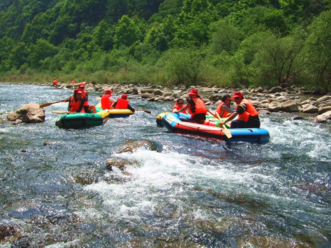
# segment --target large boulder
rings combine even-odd
[[[121,153],[132,152],[137,149],[140,148],[144,148],[147,150],[154,150],[154,147],[152,143],[146,140],[131,140],[133,141],[128,141],[122,145],[122,146],[117,149],[116,153]]]
[[[324,102],[331,99],[331,96],[327,95],[323,96],[317,99],[318,102]]]
[[[125,168],[127,165],[131,165],[133,164],[129,161],[123,159],[117,158],[111,158],[107,159],[104,163],[105,163],[108,170],[112,171],[112,168],[115,167],[119,168],[121,170],[125,170]]]
[[[270,93],[282,92],[285,90],[281,87],[279,86],[275,86],[277,87],[274,87],[270,89]]]
[[[287,101],[281,104],[281,110],[287,112],[297,112],[299,111],[299,107],[296,101],[294,100],[291,100]]]
[[[267,109],[271,112],[276,112],[280,111],[281,108],[278,102],[272,102],[268,105]]]
[[[322,114],[331,110],[331,105],[326,105],[328,106],[322,106],[318,108],[318,114]]]
[[[153,93],[154,95],[158,96],[162,96],[163,95],[163,91],[159,90],[160,89],[155,89]]]
[[[222,99],[223,96],[219,94],[214,94],[210,96],[209,99],[210,101],[215,102],[216,102]]]
[[[316,113],[318,112],[318,108],[315,106],[311,104],[310,104],[306,106],[302,109],[303,114],[304,113]]]
[[[143,88],[139,90],[141,91],[140,92],[141,94],[148,93],[150,94],[154,92],[154,89],[152,88]]]
[[[331,119],[331,111],[328,111],[324,113],[320,115],[319,115],[315,118],[315,122],[316,122],[320,123],[325,122],[330,119]]]
[[[40,105],[35,103],[29,103],[14,111],[9,113],[6,118],[10,121],[14,121],[17,123],[23,122],[28,123],[37,123],[44,122],[45,120],[45,110],[42,108],[40,108]]]

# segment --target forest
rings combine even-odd
[[[327,91],[331,89],[331,0],[134,0],[1,0],[0,8],[0,80],[4,82],[50,82],[55,78],[60,82],[69,82],[72,77],[77,81],[84,81],[98,83],[119,83],[150,84],[167,86],[184,85],[251,87],[263,86],[268,87],[279,85],[284,86],[298,85]]]

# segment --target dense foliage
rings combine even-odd
[[[0,5],[0,72],[4,81],[29,80],[49,81],[55,77],[60,81],[67,81],[71,78],[102,83],[150,83],[167,85],[186,84],[259,86],[263,85],[300,84],[320,87],[327,90],[331,88],[331,0],[143,0],[3,0]]]

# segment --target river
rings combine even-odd
[[[151,116],[141,111],[125,119],[111,119],[103,126],[79,130],[63,130],[54,125],[59,115],[53,114],[51,110],[66,110],[68,103],[59,103],[46,108],[46,121],[42,123],[16,125],[0,124],[0,218],[0,228],[11,228],[13,234],[6,237],[0,234],[0,247],[302,247],[331,247],[331,162],[330,123],[316,124],[309,119],[292,121],[291,115],[278,113],[261,116],[261,127],[269,130],[271,138],[268,144],[233,143],[228,144],[223,141],[170,133],[164,128],[157,127],[155,119],[158,114],[172,109],[172,103],[158,103],[132,99],[130,104],[136,108],[152,110]],[[0,113],[6,114],[30,102],[44,103],[64,99],[71,95],[72,90],[59,90],[48,86],[18,85],[0,85]],[[117,149],[129,140],[148,140],[155,146],[154,150],[141,148],[131,153],[116,153]],[[104,163],[109,158],[120,158],[131,162],[124,173],[116,168],[109,172]],[[96,104],[99,93],[90,92],[90,103]]]

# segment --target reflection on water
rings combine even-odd
[[[284,114],[274,114],[270,116],[262,116],[262,126],[270,131],[271,141],[264,145],[244,143],[227,144],[223,141],[173,134],[156,126],[155,119],[157,114],[171,108],[172,103],[151,103],[133,99],[131,105],[152,111],[152,116],[140,111],[126,119],[108,121],[104,126],[81,130],[61,130],[54,125],[58,116],[51,110],[65,110],[68,104],[60,103],[46,108],[46,119],[44,123],[13,126],[0,124],[0,185],[0,228],[3,234],[0,238],[0,246],[9,247],[11,243],[18,247],[42,246],[55,247],[189,247],[271,247],[274,243],[282,247],[327,247],[331,233],[330,139],[329,124],[317,125],[307,120],[291,121],[291,116]],[[51,102],[66,98],[71,94],[71,90],[57,90],[50,87],[0,85],[0,113],[7,113],[29,102]],[[147,140],[153,143],[157,150],[140,148],[132,153],[118,153],[116,149],[128,140]],[[109,158],[122,159],[131,162],[124,172],[115,167],[110,172],[104,163]],[[97,94],[90,93],[92,104]],[[25,93],[17,95],[20,89]]]

